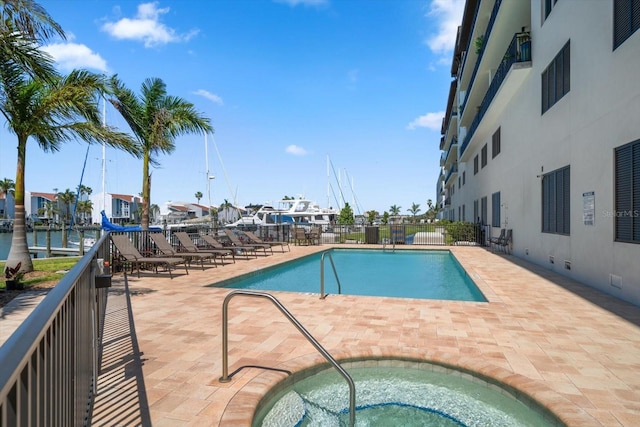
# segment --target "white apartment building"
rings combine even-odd
[[[513,229],[512,251],[515,255],[640,306],[640,85],[638,81],[640,64],[640,0],[467,0],[451,67],[452,80],[440,142],[442,173],[437,186],[442,197],[442,217],[491,225],[491,235],[497,236],[501,229]]]

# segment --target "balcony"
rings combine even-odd
[[[458,164],[454,162],[448,171],[448,172],[445,179],[445,186],[447,186],[451,180],[456,178],[458,173]]]
[[[452,163],[453,162],[457,161],[458,147],[458,141],[456,136],[452,140],[451,144],[450,144],[445,156],[444,162],[445,163],[440,166],[445,166]]]
[[[500,92],[501,96],[500,109],[494,112],[495,117],[501,111],[515,93],[516,89],[521,85],[531,68],[531,41],[529,33],[517,33],[513,37],[492,79],[475,116],[465,136],[461,146],[459,158],[462,160],[466,160],[465,152],[479,125],[491,106],[493,101]]]

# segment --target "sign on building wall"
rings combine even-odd
[[[587,192],[583,193],[583,221],[584,225],[594,226],[595,217],[595,192]]]

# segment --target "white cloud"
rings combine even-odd
[[[407,125],[407,129],[413,130],[419,127],[422,127],[438,131],[441,129],[442,122],[445,112],[443,111],[428,113],[415,119]]]
[[[101,29],[117,39],[143,41],[146,48],[173,42],[187,41],[198,33],[196,29],[184,34],[179,34],[173,29],[160,22],[161,15],[168,13],[169,8],[158,8],[158,2],[151,2],[138,5],[137,15],[133,18],[123,18],[114,22],[108,22],[103,25]]]
[[[319,6],[328,5],[329,1],[330,0],[273,0],[278,3],[283,3],[288,5],[294,7],[298,5],[311,6]]]
[[[83,68],[94,69],[103,72],[109,71],[106,62],[99,54],[94,52],[87,46],[80,44],[70,42],[68,43],[54,43],[43,47],[42,49],[51,55],[55,60],[60,69],[68,71],[79,68]]]
[[[461,25],[464,8],[465,0],[432,0],[430,9],[426,17],[434,17],[437,21],[438,28],[437,33],[430,36],[425,42],[433,52],[439,54],[445,54],[452,51],[455,46],[458,25]]]
[[[223,100],[221,97],[208,91],[203,89],[200,89],[192,93],[201,96],[219,105],[224,105]]]
[[[307,154],[307,151],[303,148],[296,145],[290,145],[286,147],[285,152],[289,154],[297,155],[298,156],[302,156]]]

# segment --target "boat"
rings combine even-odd
[[[235,222],[227,224],[225,227],[236,228],[282,224],[289,224],[306,227],[320,226],[324,232],[335,222],[339,212],[331,208],[321,208],[314,202],[308,199],[300,198],[298,199],[284,199],[279,201],[275,207],[271,204],[266,204],[253,213],[244,215]]]

